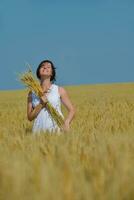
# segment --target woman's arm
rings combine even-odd
[[[42,100],[40,104],[38,104],[33,110],[32,103],[32,99],[31,92],[29,92],[27,100],[27,117],[29,121],[31,121],[36,118],[39,113],[42,109],[43,108],[46,106],[45,101],[44,103],[45,100],[43,96],[41,99]]]
[[[67,92],[63,87],[59,87],[59,91],[61,98],[61,100],[64,105],[67,109],[68,111],[68,115],[66,119],[65,120],[65,129],[68,130],[69,130],[69,127],[71,122],[75,115],[76,111],[75,107],[74,106],[71,101]]]

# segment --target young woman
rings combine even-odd
[[[75,109],[71,101],[67,92],[63,87],[59,87],[58,85],[54,84],[56,73],[54,64],[49,60],[43,60],[39,65],[36,71],[37,78],[40,80],[40,84],[43,90],[44,94],[41,98],[37,97],[35,93],[33,92],[29,92],[27,100],[27,117],[29,121],[35,120],[34,121],[34,122],[32,130],[33,133],[43,131],[56,132],[60,132],[61,130],[53,119],[48,111],[44,102],[49,101],[56,109],[62,116],[64,119],[64,124],[62,130],[66,132],[70,130],[70,124],[75,114]],[[68,114],[66,120],[64,117],[61,110],[61,102],[65,106],[68,111]]]

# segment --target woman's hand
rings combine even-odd
[[[70,129],[70,122],[67,120],[65,120],[63,127],[63,131],[68,132]]]
[[[40,97],[41,102],[39,103],[41,103],[43,107],[45,107],[47,102],[48,102],[47,98],[44,94],[44,96]]]

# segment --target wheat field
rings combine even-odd
[[[0,91],[0,200],[51,200],[55,199],[60,200],[134,200],[134,83],[119,83],[117,84],[101,84],[91,85],[65,86],[68,92],[70,97],[76,108],[76,114],[74,119],[71,124],[71,129],[69,133],[63,134],[49,134],[48,132],[35,135],[31,133],[32,122],[29,122],[26,117],[26,110],[27,90]],[[62,105],[62,110],[65,116],[68,114],[66,110]]]

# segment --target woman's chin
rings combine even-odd
[[[42,73],[41,78],[49,78],[51,76],[47,74],[43,74]]]

